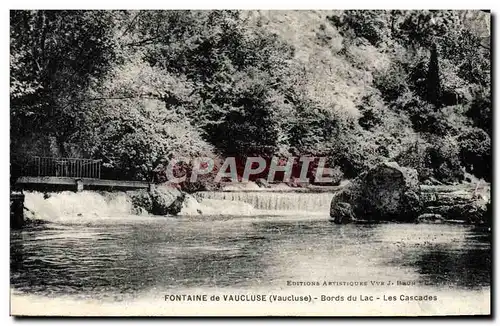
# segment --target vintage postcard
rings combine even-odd
[[[10,10],[10,314],[16,316],[491,316],[492,216],[490,193],[492,178],[491,13],[486,10],[92,10]]]

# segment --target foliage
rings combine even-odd
[[[427,102],[432,103],[438,110],[441,105],[441,84],[440,80],[438,59],[437,48],[436,44],[433,44],[431,52],[430,61],[427,74],[426,83],[426,98]]]
[[[436,179],[446,183],[461,182],[464,178],[464,172],[460,163],[459,156],[459,147],[457,141],[451,137],[444,138],[438,137],[431,137],[430,142],[432,145],[427,150],[425,154],[429,163],[429,167],[433,172],[433,177]]]
[[[491,95],[489,87],[488,89],[482,89],[478,91],[473,100],[468,111],[466,113],[467,117],[471,118],[475,126],[485,131],[491,138],[492,134],[492,110]]]
[[[452,138],[441,139],[441,138],[428,135],[429,139],[418,139],[405,150],[400,153],[396,158],[398,164],[416,169],[419,175],[419,180],[423,182],[437,180],[446,183],[455,183],[464,180],[464,174],[459,159],[458,152],[459,148],[456,140]]]
[[[323,13],[299,12],[182,11],[11,11],[11,153],[14,170],[19,171],[31,155],[78,156],[104,159],[106,177],[150,180],[156,167],[174,157],[210,156],[218,162],[228,155],[241,159],[249,156],[298,155],[327,156],[337,175],[353,178],[378,162],[397,159],[400,164],[415,167],[423,180],[435,178],[445,182],[459,182],[463,177],[463,169],[485,178],[491,178],[491,146],[490,51],[479,29],[458,11],[351,10]],[[199,183],[185,183],[179,186],[190,191],[213,188],[209,181],[202,178]]]
[[[491,165],[492,161],[491,150],[491,140],[487,133],[481,129],[477,128],[474,128],[459,136],[458,139],[460,146],[460,158],[465,169],[469,172],[490,182],[492,178],[492,169]]]
[[[430,47],[436,38],[442,38],[448,36],[450,32],[462,24],[457,11],[449,10],[412,10],[410,11],[402,11],[398,18],[399,25],[396,34],[397,38],[408,45],[415,47],[417,46]]]
[[[104,11],[11,11],[11,102],[12,132],[19,136],[36,131],[56,137],[63,152],[62,142],[74,134],[83,113],[73,104],[81,98],[81,92],[94,80],[102,77],[110,67],[114,58],[113,22],[112,13]]]
[[[408,74],[401,64],[393,64],[384,71],[377,71],[374,75],[374,85],[381,93],[385,101],[390,102],[396,101],[402,94],[409,91],[408,78],[409,78]]]
[[[365,38],[371,45],[378,46],[387,37],[388,25],[388,21],[387,17],[389,13],[387,11],[377,10],[347,10],[342,12],[340,16],[334,15],[328,17],[333,24],[343,32],[352,32],[352,38]]]

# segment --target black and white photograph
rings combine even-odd
[[[488,10],[118,10],[13,9],[9,11],[10,242],[10,316],[26,316],[250,316],[339,317],[492,316],[492,140],[492,13]]]

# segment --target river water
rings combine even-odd
[[[11,231],[11,278],[12,312],[16,314],[134,314],[239,314],[259,315],[280,314],[321,314],[332,315],[355,314],[488,314],[490,310],[491,248],[490,235],[469,226],[414,224],[340,225],[332,224],[323,213],[264,213],[253,215],[162,217],[124,215],[101,216],[85,219],[80,215],[54,218],[48,223],[17,231]],[[268,303],[228,303],[229,307],[195,303],[198,308],[194,309],[185,302],[165,302],[164,295],[181,293],[239,294],[278,293],[312,296],[314,303],[293,303],[295,307]],[[436,302],[407,302],[404,295],[428,295],[436,295]],[[365,295],[374,295],[376,303],[365,305],[358,300]],[[348,305],[346,301],[349,295],[358,297],[357,303]],[[385,299],[391,296],[397,297],[397,303],[388,303]],[[333,301],[323,302],[321,295],[330,297]],[[343,303],[333,300],[340,295],[344,296]]]

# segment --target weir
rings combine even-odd
[[[194,202],[186,201],[185,206],[179,214],[180,216],[191,215],[216,215],[245,216],[278,213],[310,213],[328,216],[330,203],[334,193],[302,193],[269,191],[251,192],[246,191],[238,192],[213,192],[207,191],[195,193],[190,196]],[[132,216],[148,214],[135,208],[128,192],[85,191],[79,192],[67,191],[52,193],[46,193],[29,191],[25,191],[25,205],[29,218],[41,219],[49,221],[70,222],[87,222],[97,219],[126,219]]]
[[[253,192],[245,191],[220,192],[206,191],[194,193],[194,196],[199,200],[207,199],[226,200],[248,203],[258,210],[285,210],[311,212],[329,212],[330,206],[334,193],[305,193],[266,191],[257,191]]]
[[[102,192],[86,191],[78,192],[66,191],[47,194],[37,192],[25,191],[25,204],[28,213],[33,215],[27,217],[52,221],[91,221],[92,219],[123,218],[134,214],[133,206],[130,197],[124,192]]]

